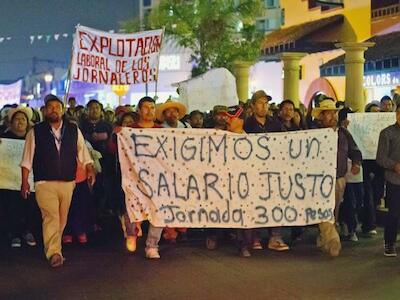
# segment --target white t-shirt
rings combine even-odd
[[[348,168],[347,172],[345,176],[347,184],[348,183],[362,183],[363,181],[363,172],[362,165],[360,165],[360,171],[358,174],[354,175],[351,171],[352,164],[351,160],[348,160]]]

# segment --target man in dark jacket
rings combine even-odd
[[[357,175],[360,171],[360,167],[362,159],[362,155],[350,133],[345,128],[341,127],[338,128],[338,108],[336,108],[335,102],[331,100],[323,100],[317,108],[312,111],[313,117],[318,120],[321,128],[331,128],[338,131],[337,166],[335,193],[335,223],[338,219],[340,203],[342,202],[346,184],[345,176],[347,172],[347,162],[349,158],[352,162],[351,172]],[[340,238],[334,224],[329,222],[323,222],[319,224],[320,232],[320,236],[318,240],[317,245],[332,256],[338,256],[340,252],[341,248]]]
[[[28,180],[29,173],[33,170],[37,203],[41,211],[43,220],[43,239],[46,257],[52,267],[62,266],[64,261],[61,250],[61,242],[62,234],[66,224],[69,209],[75,184],[75,179],[78,159],[86,168],[89,184],[94,185],[95,176],[91,158],[81,133],[75,124],[70,123],[63,118],[64,112],[64,104],[57,96],[49,94],[45,98],[45,121],[36,125],[33,129],[28,132],[21,164],[22,179],[21,192],[23,198],[27,198],[30,191]]]
[[[396,123],[382,130],[380,134],[376,160],[378,164],[385,169],[385,178],[387,182],[386,191],[386,200],[388,209],[388,213],[386,217],[386,220],[384,236],[384,256],[393,257],[397,256],[396,249],[396,240],[400,215],[400,136],[400,107],[398,106],[396,110]]]

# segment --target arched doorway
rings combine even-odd
[[[322,94],[327,95],[325,96],[330,97],[337,101],[337,96],[335,91],[333,87],[329,81],[325,78],[324,77],[320,77],[320,78],[315,79],[310,85],[306,93],[304,101],[304,104],[307,108],[310,102],[310,101]]]

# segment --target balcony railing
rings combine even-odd
[[[395,16],[400,14],[400,3],[398,4],[397,4],[372,10],[371,15],[372,19],[378,18],[382,18],[390,16]]]

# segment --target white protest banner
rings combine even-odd
[[[158,30],[148,31],[130,34],[118,34],[101,31],[87,27],[78,25],[76,28],[76,32],[73,45],[73,55],[71,65],[71,79],[74,80],[92,83],[110,85],[131,85],[156,81],[158,72],[158,57],[161,47],[163,30]]]
[[[332,221],[333,215],[336,172],[337,133],[330,129],[322,129],[285,133],[240,135],[212,129],[138,129],[124,128],[118,135],[118,147],[122,176],[122,186],[125,193],[127,211],[131,220],[136,221],[147,219],[155,226],[186,227],[222,227],[245,228],[317,224],[323,221]]]
[[[21,172],[20,163],[22,158],[24,147],[25,141],[23,140],[1,138],[0,145],[0,189],[16,190],[19,191],[21,187]],[[31,172],[29,179],[30,186],[32,191],[34,190],[33,177]]]
[[[22,84],[22,80],[18,80],[17,82],[10,84],[0,84],[0,108],[7,104],[12,104],[16,103],[19,104],[20,102]]]
[[[358,113],[348,114],[348,119],[350,122],[348,128],[349,132],[351,133],[363,156],[363,159],[372,160],[376,160],[376,154],[378,146],[379,139],[379,135],[382,129],[394,124],[396,121],[396,117],[394,112],[386,112],[384,113]]]

